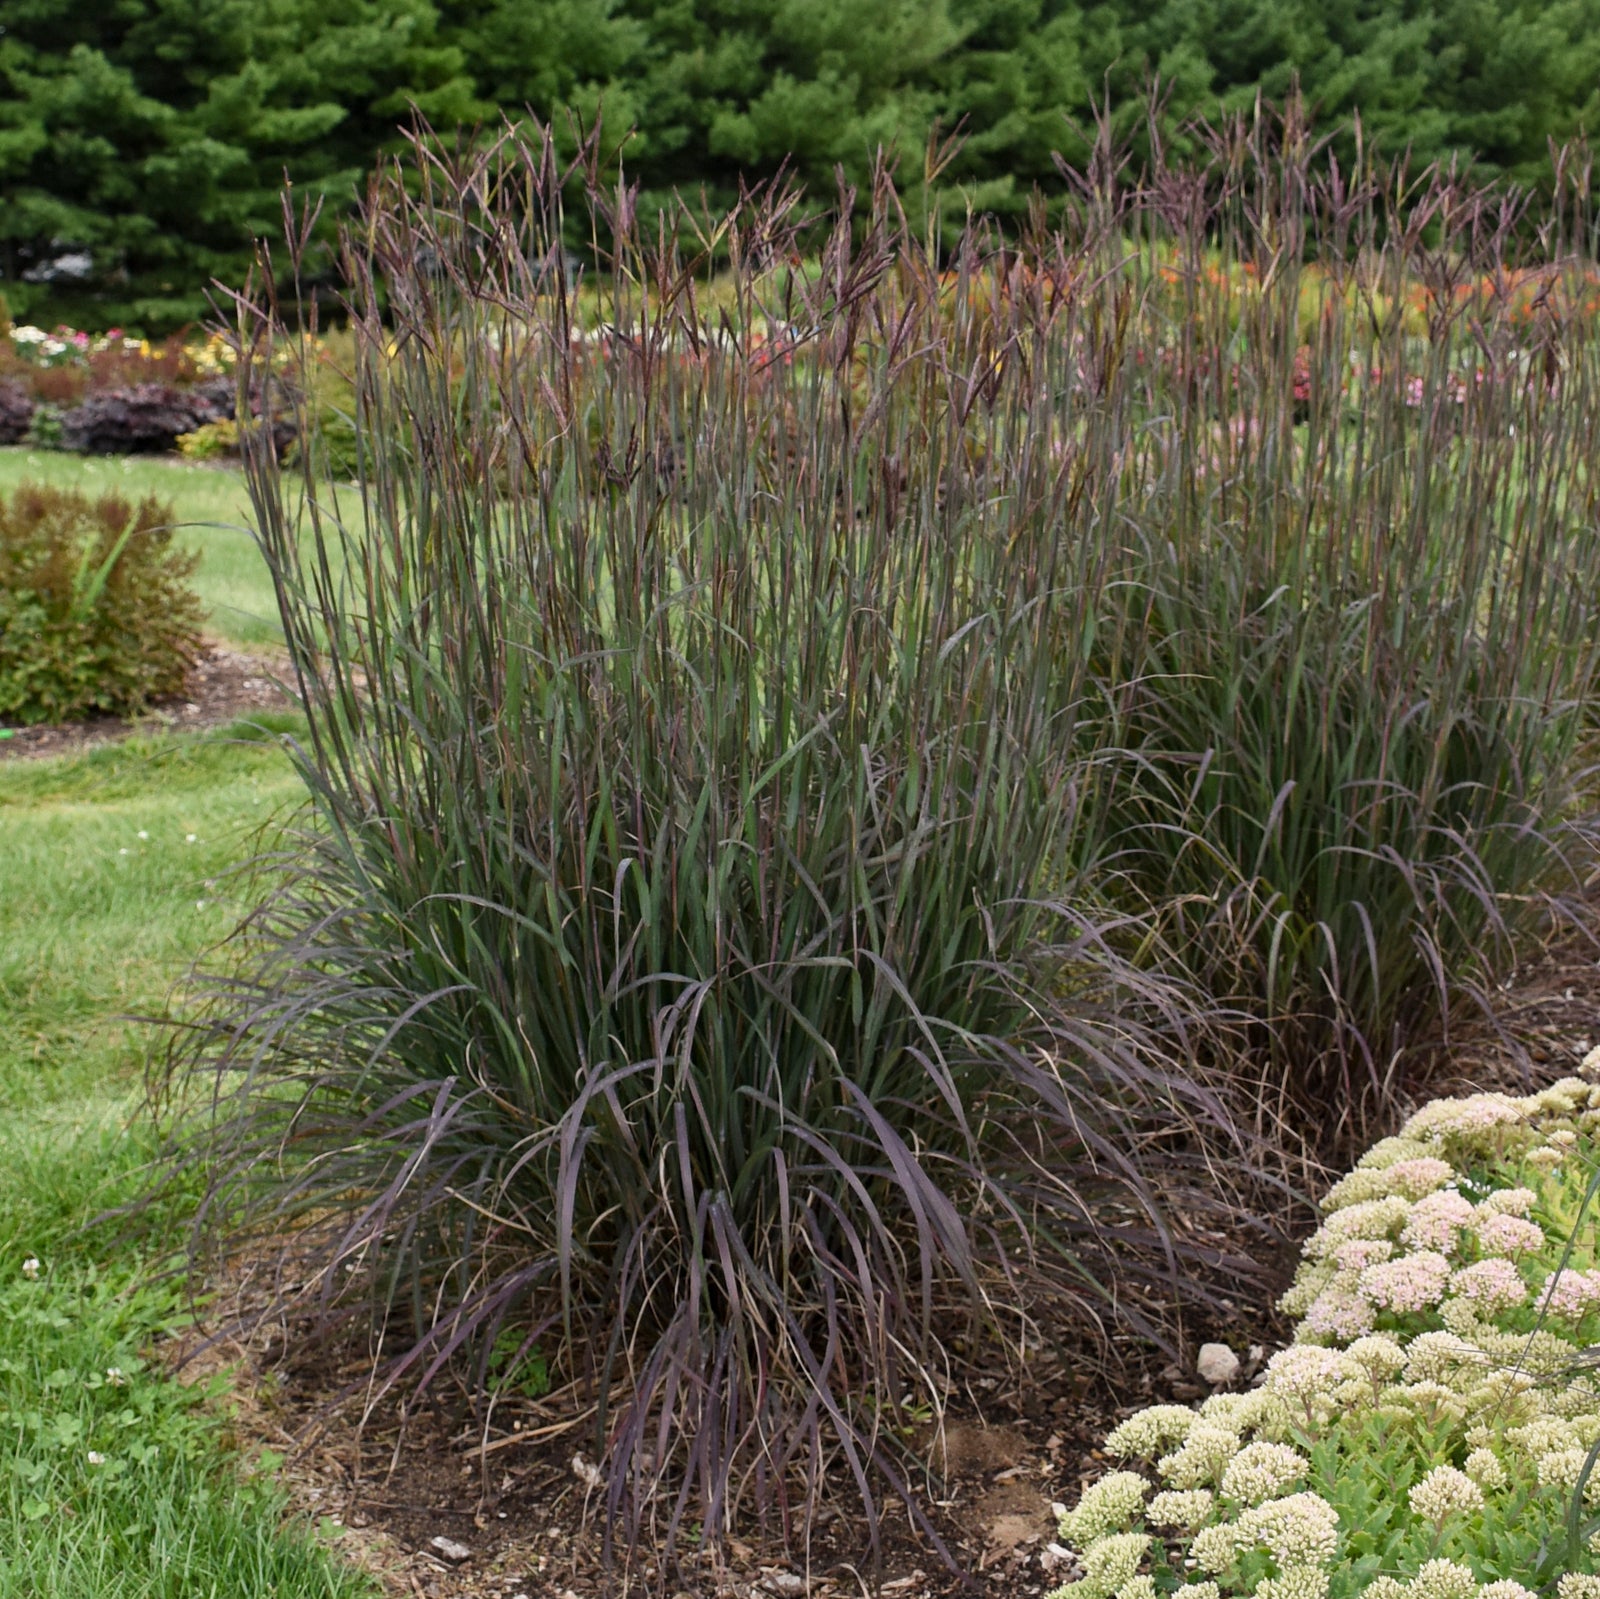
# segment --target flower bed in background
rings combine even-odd
[[[1301,1317],[1294,1344],[1274,1356],[1251,1391],[1218,1393],[1194,1409],[1162,1404],[1133,1415],[1107,1437],[1106,1451],[1127,1463],[1087,1489],[1061,1521],[1061,1537],[1077,1555],[1082,1577],[1057,1591],[1067,1599],[1146,1599],[1177,1591],[1187,1599],[1347,1599],[1533,1599],[1600,1599],[1600,1360],[1600,1284],[1592,1207],[1600,1086],[1572,1077],[1525,1099],[1494,1093],[1429,1103],[1331,1190],[1283,1308]],[[1585,1078],[1600,1077],[1600,1049],[1584,1061]]]
[[[101,455],[177,451],[199,458],[237,453],[235,366],[238,353],[220,332],[203,337],[176,335],[159,342],[125,335],[119,328],[97,335],[63,326],[52,331],[21,325],[0,328],[0,442]]]

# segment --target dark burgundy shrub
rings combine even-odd
[[[174,449],[176,438],[220,416],[213,400],[163,384],[147,383],[93,392],[62,416],[63,442],[67,448],[87,453],[111,454],[161,452]]]
[[[209,410],[207,420],[232,420],[236,417],[237,399],[236,380],[231,376],[219,375],[206,378],[190,386],[184,391],[187,398]],[[252,395],[252,411],[259,412],[259,390]]]
[[[236,420],[238,412],[237,379],[226,374],[204,379],[184,391],[193,402],[210,407],[207,420]],[[276,453],[281,457],[297,436],[297,427],[292,417],[275,408],[271,420],[271,433]],[[256,382],[251,385],[248,410],[251,417],[258,419],[262,416],[263,402],[261,384]],[[287,386],[280,385],[280,402]]]
[[[0,381],[0,444],[16,444],[25,437],[34,411],[34,402],[21,383],[9,381]]]

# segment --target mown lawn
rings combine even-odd
[[[0,450],[0,494],[10,493],[19,483],[30,480],[97,493],[113,490],[138,499],[153,493],[173,502],[181,524],[179,541],[202,556],[193,584],[208,608],[210,629],[219,637],[244,647],[276,643],[282,636],[268,573],[248,528],[248,497],[242,477],[235,469],[137,457],[85,457],[57,452],[4,448]]]
[[[0,849],[8,880],[0,904],[0,1450],[0,1599],[243,1599],[351,1599],[369,1591],[309,1529],[287,1526],[273,1480],[234,1457],[228,1435],[225,1392],[194,1392],[150,1364],[151,1342],[187,1314],[178,1279],[166,1273],[184,1221],[185,1195],[137,1221],[90,1224],[98,1214],[140,1192],[152,1143],[140,1110],[141,1069],[160,1032],[122,1019],[128,1013],[159,1013],[187,959],[231,924],[232,869],[252,854],[296,797],[296,781],[270,731],[230,736],[145,739],[68,758],[0,763]]]

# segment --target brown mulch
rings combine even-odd
[[[167,1351],[180,1376],[198,1380],[226,1367],[235,1378],[235,1431],[247,1446],[289,1456],[281,1476],[295,1511],[310,1518],[391,1594],[448,1599],[593,1599],[632,1590],[686,1599],[832,1599],[875,1591],[915,1599],[975,1592],[1032,1599],[1060,1585],[1073,1571],[1055,1543],[1053,1501],[1073,1502],[1082,1486],[1109,1468],[1099,1442],[1118,1419],[1144,1404],[1198,1399],[1208,1386],[1131,1339],[1118,1347],[1119,1370],[1079,1369],[1042,1354],[1024,1385],[980,1377],[952,1396],[941,1433],[929,1425],[910,1440],[938,1475],[925,1503],[966,1578],[949,1570],[896,1502],[881,1505],[882,1568],[870,1568],[865,1525],[836,1509],[824,1510],[805,1554],[750,1530],[729,1542],[716,1561],[683,1554],[670,1572],[659,1571],[647,1552],[631,1583],[605,1565],[590,1413],[572,1392],[496,1405],[490,1426],[440,1408],[422,1408],[403,1423],[386,1404],[358,1427],[359,1398],[341,1410],[329,1407],[370,1365],[359,1347],[286,1360],[280,1330],[219,1342],[186,1359],[193,1343]],[[1272,1332],[1243,1322],[1230,1330],[1244,1360],[1241,1383],[1258,1371]]]
[[[243,653],[217,641],[207,641],[189,676],[184,695],[158,699],[144,715],[128,719],[100,716],[73,723],[7,727],[0,723],[0,759],[52,756],[89,750],[134,736],[167,730],[200,731],[247,719],[254,713],[292,709],[292,700],[280,684],[287,662],[277,655]]]

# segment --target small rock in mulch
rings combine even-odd
[[[452,1565],[461,1565],[471,1560],[472,1554],[470,1548],[443,1535],[437,1535],[429,1540],[428,1548],[443,1560]]]
[[[1206,1343],[1200,1347],[1197,1362],[1197,1370],[1200,1377],[1214,1386],[1221,1386],[1234,1380],[1240,1371],[1241,1361],[1228,1345],[1217,1343]]]

